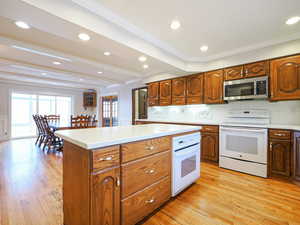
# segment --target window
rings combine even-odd
[[[39,95],[12,93],[11,122],[11,134],[12,138],[23,137],[27,137],[36,135],[36,126],[32,118],[32,114],[49,115],[60,115],[60,120],[63,122],[69,121],[72,113],[72,98],[70,97],[57,96]]]
[[[106,97],[102,97],[102,126],[105,127],[117,126],[118,124],[118,97],[116,96],[104,96]]]

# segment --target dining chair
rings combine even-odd
[[[48,120],[46,121],[55,122],[60,120],[60,115],[45,115],[45,118]]]
[[[43,141],[44,142],[43,151],[47,148],[47,150],[51,150],[49,149],[54,148],[55,150],[62,151],[63,147],[63,140],[57,136],[56,136],[54,132],[50,127],[48,123],[48,121],[46,117],[40,116],[40,118],[41,124],[46,135]]]
[[[96,122],[93,116],[87,115],[83,115],[75,116],[71,115],[71,128],[73,129],[90,128],[97,126],[95,125],[97,124],[93,124]]]

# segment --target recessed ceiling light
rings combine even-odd
[[[96,72],[99,74],[100,74],[104,73],[101,71]]]
[[[111,54],[111,53],[107,51],[108,52],[104,52],[105,57],[106,56],[110,56]]]
[[[148,69],[150,67],[146,64],[144,65],[143,66],[144,69]]]
[[[80,81],[83,81],[82,77],[81,79],[80,77]]]
[[[62,63],[55,61],[54,60],[53,64],[58,65],[60,65]]]
[[[42,73],[42,75],[47,75],[47,73]]]
[[[201,46],[200,49],[202,52],[206,52],[208,50],[208,46],[204,45],[205,46]]]
[[[90,40],[90,36],[89,35],[84,33],[81,33],[78,35],[79,39],[80,39],[84,41],[86,41]]]
[[[22,21],[16,21],[15,24],[19,27],[23,29],[29,29],[30,27],[28,24]]]
[[[173,20],[170,26],[171,28],[171,29],[175,30],[179,29],[181,25],[179,21],[177,20]]]
[[[298,16],[294,17],[292,17],[287,20],[286,23],[288,25],[292,25],[298,23],[300,21],[300,17]]]
[[[148,59],[144,56],[140,56],[139,59],[139,61],[144,62]]]

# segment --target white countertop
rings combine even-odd
[[[165,123],[163,122],[169,123],[167,122],[174,123],[178,123],[178,124],[182,123],[200,125],[226,125],[219,122],[207,121],[181,121],[163,120],[144,119],[140,119],[135,121],[156,122],[160,122]],[[296,125],[290,124],[268,124],[270,125],[262,126],[261,127],[273,129],[284,129],[291,130],[300,131],[300,125],[294,124]],[[249,127],[257,127],[257,125],[246,124],[242,126]],[[231,124],[232,126],[234,125],[232,124]]]
[[[165,136],[200,130],[202,127],[198,126],[174,125],[162,124],[148,124],[144,125],[135,125],[127,126],[107,127],[96,128],[80,129],[75,129],[56,131],[55,134],[63,139],[81,147],[85,149],[94,149],[99,148],[125,143],[148,139]]]

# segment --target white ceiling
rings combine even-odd
[[[191,0],[187,1],[177,0],[150,1],[130,0],[1,0],[0,15],[0,79],[24,81],[77,88],[96,88],[136,81],[161,74],[170,74],[177,76],[193,72],[205,63],[210,63],[215,60],[260,48],[300,38],[300,23],[293,26],[287,26],[284,21],[292,16],[300,16],[300,0],[201,0]],[[24,51],[11,47],[14,45],[69,59],[70,61],[63,60]],[[15,26],[15,20],[21,20],[26,22],[32,27],[28,30],[23,30]],[[181,28],[175,31],[170,29],[170,23],[174,18],[181,22]],[[91,40],[87,42],[80,41],[77,36],[81,32],[91,35]],[[143,69],[143,64],[137,60],[140,55],[147,56],[148,69]],[[209,46],[209,50],[205,54],[198,49],[204,44]],[[106,51],[110,51],[113,55],[107,57],[102,54]],[[62,65],[53,65],[52,61],[61,61]],[[193,64],[193,70],[189,69]]]

